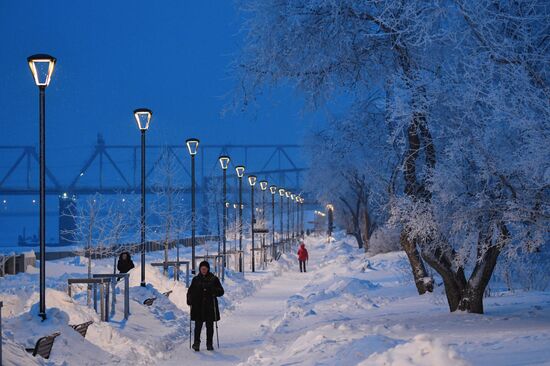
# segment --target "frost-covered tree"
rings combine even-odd
[[[176,259],[179,259],[179,242],[178,240],[182,238],[189,227],[190,217],[188,206],[184,200],[184,191],[180,188],[184,185],[179,181],[183,175],[181,166],[171,149],[165,148],[162,153],[162,159],[160,159],[156,167],[156,174],[153,180],[152,188],[155,194],[155,199],[151,209],[157,221],[155,228],[159,240],[163,243],[164,251],[164,262],[169,262],[169,250],[175,243],[176,249]],[[167,271],[167,267],[164,268],[165,275]]]
[[[482,296],[500,255],[533,251],[547,241],[549,180],[548,155],[549,89],[548,85],[550,8],[544,0],[499,1],[487,0],[416,2],[389,1],[270,0],[244,4],[247,37],[242,56],[236,65],[240,71],[240,99],[246,107],[265,87],[285,83],[294,85],[305,94],[310,106],[317,107],[328,101],[351,99],[349,114],[376,89],[385,101],[378,105],[385,115],[385,125],[389,132],[387,142],[397,155],[398,169],[390,172],[388,196],[393,222],[402,229],[401,244],[409,259],[419,294],[431,288],[424,260],[442,277],[451,311],[459,309],[474,312],[483,312]],[[316,134],[315,140],[323,149],[312,157],[327,162],[330,157],[322,150],[332,146],[349,146],[348,135],[331,125],[334,133]],[[337,180],[324,177],[322,190],[330,194],[340,192],[347,197],[340,173]],[[359,160],[374,156],[384,161],[378,149],[369,144],[370,149],[358,155]],[[387,170],[373,167],[380,176],[387,177]],[[359,168],[356,176],[368,175],[368,170]],[[340,169],[337,161],[322,166]]]

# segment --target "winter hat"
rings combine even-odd
[[[199,265],[199,269],[204,266],[208,268],[208,270],[210,270],[210,266],[208,261],[202,261]]]

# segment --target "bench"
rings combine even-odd
[[[156,297],[152,297],[144,300],[143,304],[147,306],[152,306],[154,302],[157,298]],[[168,298],[173,291],[171,290],[168,291],[161,294],[165,296]]]
[[[70,325],[74,330],[81,334],[81,336],[85,338],[88,328],[93,322],[94,321],[89,321],[81,324],[71,325]]]
[[[144,300],[143,304],[147,306],[152,306],[154,302],[157,298],[155,297],[151,297],[153,298],[148,298]]]
[[[32,354],[32,356],[36,357],[36,355],[39,355],[45,359],[49,359],[52,348],[56,337],[60,335],[60,332],[56,332],[52,334],[38,339],[34,348],[26,348],[27,352]]]

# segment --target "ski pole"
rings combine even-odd
[[[217,319],[216,305],[216,301],[215,297],[213,297],[213,302],[214,316],[216,331],[217,344],[219,350],[220,347],[219,344],[219,334],[217,322],[216,317]]]
[[[192,329],[191,322],[192,324],[191,316],[192,306],[190,306],[190,310],[189,323],[189,347],[191,350],[191,341]]]

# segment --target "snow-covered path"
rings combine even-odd
[[[220,341],[220,349],[216,348],[215,352],[206,351],[205,334],[204,328],[202,333],[201,352],[196,352],[189,349],[188,344],[173,355],[172,360],[162,363],[168,365],[181,365],[181,360],[201,362],[200,364],[233,365],[246,361],[265,340],[264,333],[265,326],[271,322],[275,321],[283,315],[286,308],[287,300],[305,287],[313,277],[315,272],[301,273],[297,271],[284,271],[281,276],[276,277],[269,283],[262,286],[262,288],[236,305],[234,310],[223,312],[222,319],[218,324]],[[246,273],[248,279],[265,276],[264,272]]]

